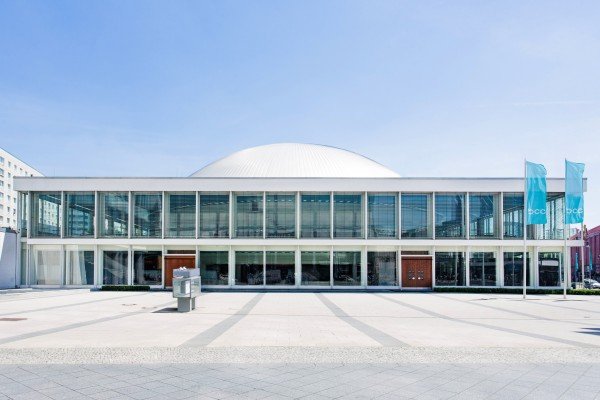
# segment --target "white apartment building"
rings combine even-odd
[[[25,177],[40,176],[44,176],[39,171],[24,162],[0,147],[0,228],[4,227],[11,228],[16,230],[18,217],[17,204],[17,193],[14,189],[14,185],[13,178],[19,176]]]

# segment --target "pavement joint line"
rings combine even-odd
[[[207,346],[225,333],[251,312],[251,311],[265,295],[265,293],[259,293],[254,296],[238,311],[232,315],[179,345],[182,347],[203,347]]]
[[[95,324],[124,318],[135,315],[153,312],[150,310],[139,310],[122,314],[104,317],[92,320],[75,323],[64,326],[58,327],[27,333],[6,338],[0,340],[0,345],[11,343],[31,338],[65,331]],[[159,308],[167,306],[173,303],[174,300],[154,306],[154,308]]]
[[[592,310],[587,310],[579,308],[573,307],[564,306],[560,306],[552,304],[547,304],[542,302],[532,301],[527,301],[528,304],[540,305],[541,306],[557,308],[562,309],[566,309],[588,313],[600,314],[600,311]],[[598,306],[598,302],[596,302],[590,301],[590,304],[596,303],[594,304]],[[589,297],[593,297],[595,296],[591,296]]]
[[[527,332],[514,329],[501,327],[468,320],[454,318],[417,306],[379,294],[373,294],[376,296],[405,307],[449,321],[472,325],[503,332],[540,339],[573,346],[587,348],[598,348],[600,346],[588,343],[567,339],[563,339],[546,335]]]
[[[337,317],[349,325],[378,343],[385,347],[410,347],[410,345],[378,329],[351,316],[330,300],[322,293],[315,293],[315,296]]]
[[[84,294],[90,291],[88,290],[83,291],[83,289],[76,289],[76,293],[62,294],[55,295],[49,296],[31,296],[23,298],[13,298],[18,296],[13,296],[9,299],[4,300],[4,299],[0,300],[0,303],[6,303],[18,301],[35,300],[40,299],[44,299],[62,297],[74,296]],[[25,294],[39,294],[39,292],[28,292]],[[0,294],[0,298],[3,296],[10,294]]]

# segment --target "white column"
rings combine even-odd
[[[361,286],[366,287],[368,282],[367,277],[367,269],[368,271],[367,265],[368,259],[367,255],[368,251],[368,246],[364,245],[366,246],[362,246],[361,257]]]

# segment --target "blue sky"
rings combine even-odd
[[[589,182],[586,210],[589,227],[600,223],[600,110],[600,2],[594,1],[468,1],[94,1],[6,1],[0,1],[0,145],[50,176],[185,176],[217,158],[247,147],[274,142],[302,142],[328,144],[362,153],[407,176],[522,176],[523,157],[546,164],[550,176],[563,176],[564,157],[586,163]]]

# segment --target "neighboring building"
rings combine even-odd
[[[547,224],[523,228],[523,178],[405,178],[370,159],[348,151],[326,146],[299,144],[275,144],[242,150],[206,166],[187,178],[17,178],[15,184],[25,211],[21,222],[20,286],[89,286],[139,284],[159,288],[171,285],[172,269],[183,266],[200,268],[203,286],[226,288],[392,288],[426,288],[434,286],[494,286],[517,287],[522,286],[524,258],[527,262],[527,281],[530,287],[561,287],[561,271],[566,254],[563,223],[564,179],[548,179]],[[569,247],[581,245],[578,240],[566,240]],[[529,239],[524,257],[524,231]]]
[[[18,211],[17,206],[17,193],[14,187],[14,178],[21,176],[42,176],[42,174],[34,168],[14,156],[0,147],[0,228],[5,227],[17,230]]]
[[[571,264],[572,274],[578,278],[573,280],[581,282],[582,269],[581,271],[582,261],[581,253],[583,253],[584,268],[585,278],[600,279],[600,225],[593,228],[586,231],[588,235],[584,234],[584,246],[582,251],[581,247],[571,249]],[[581,239],[581,230],[578,230],[572,239]]]

